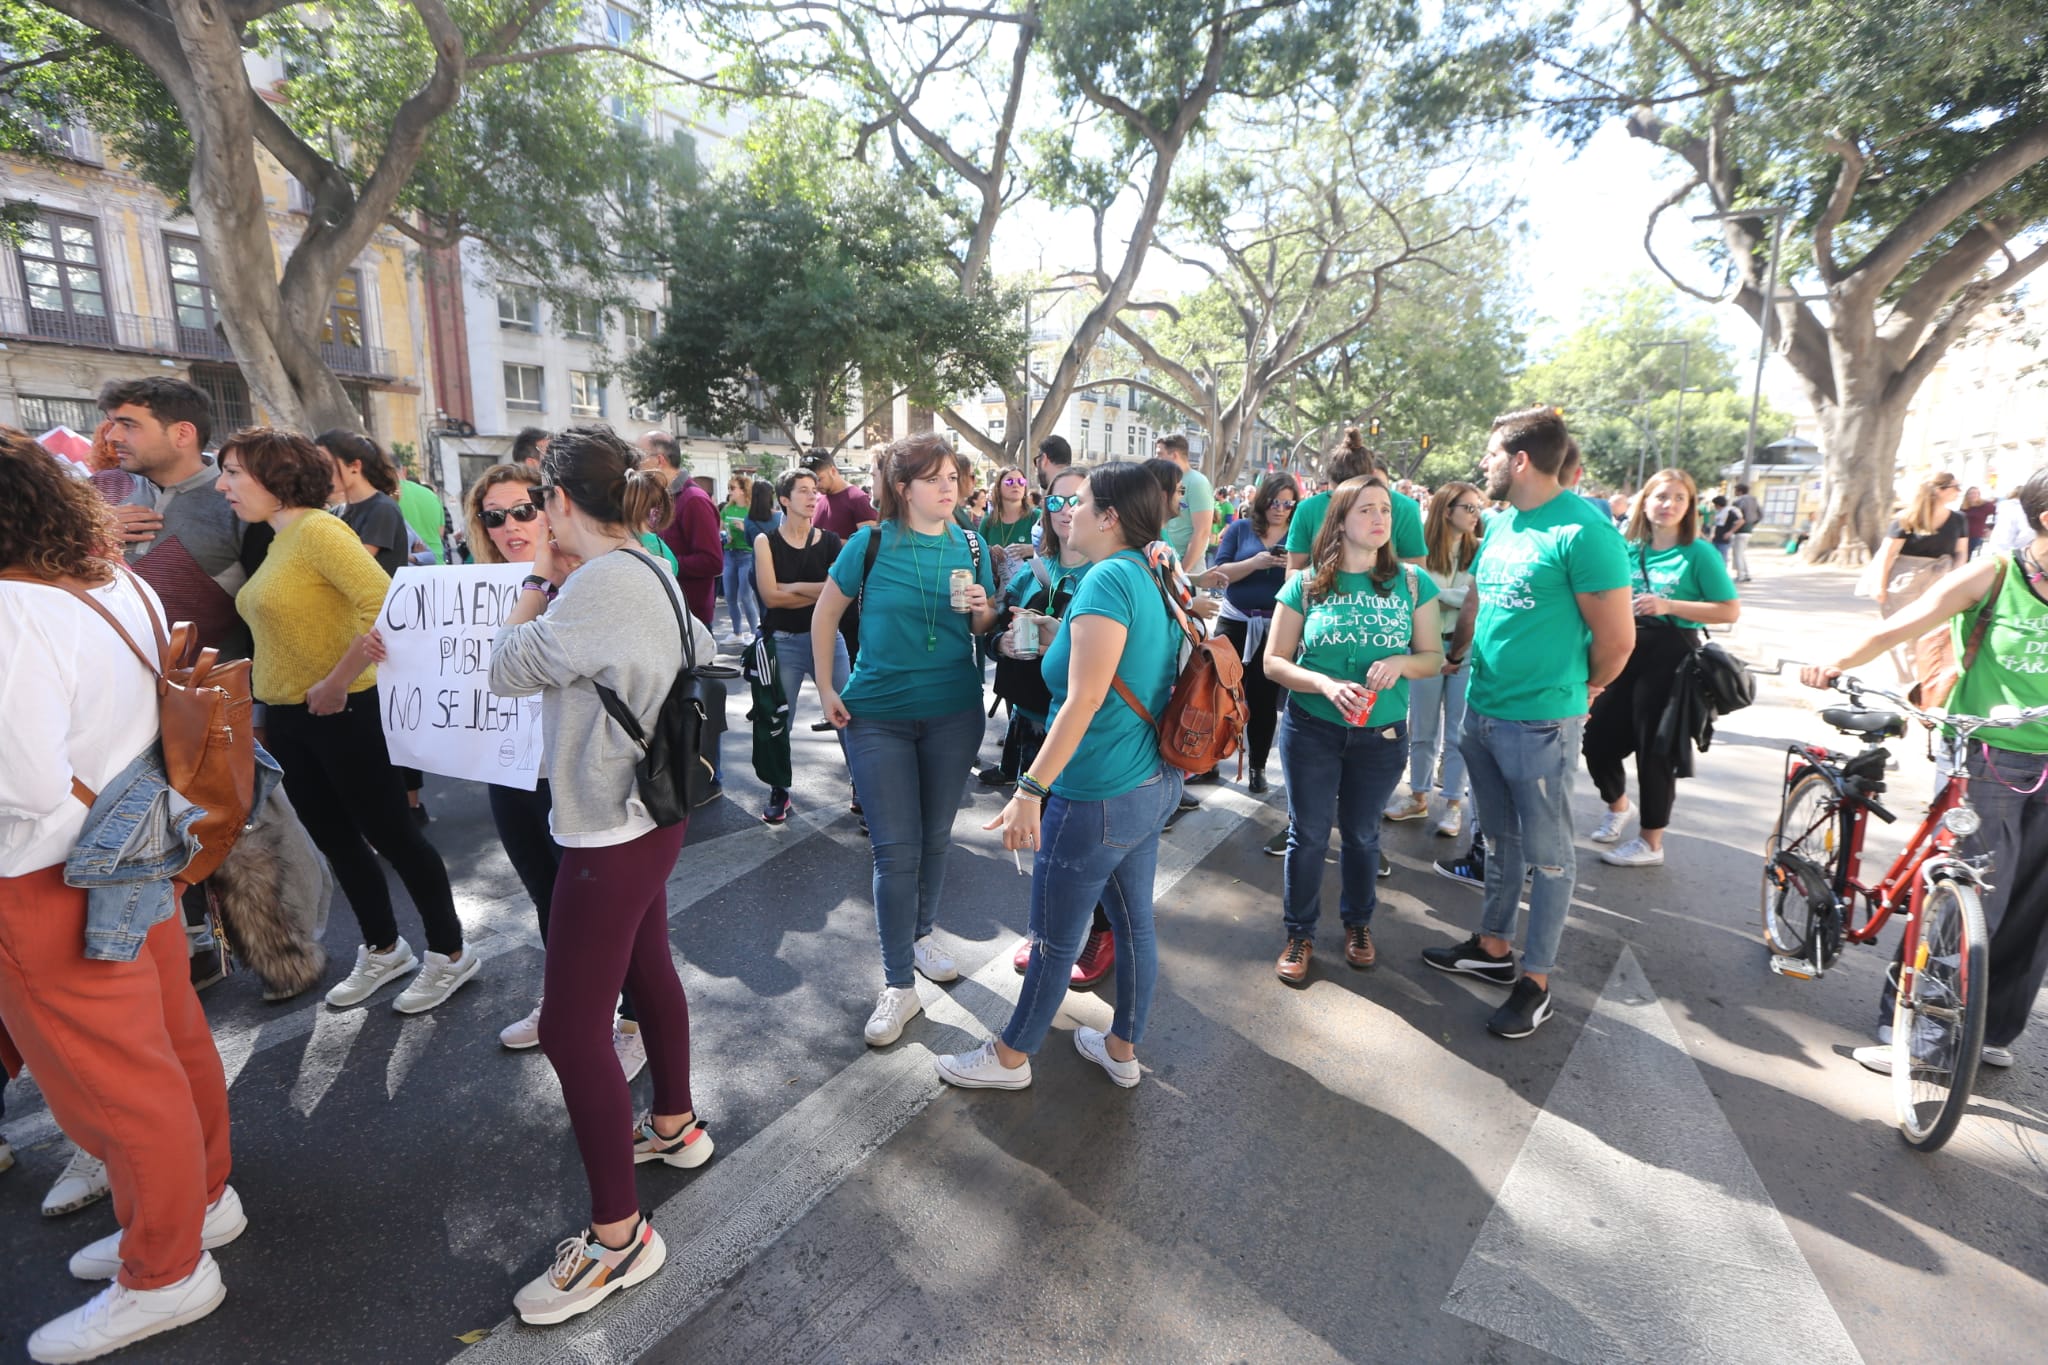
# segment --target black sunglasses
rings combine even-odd
[[[555,489],[558,485],[546,482],[533,486],[529,494],[529,504],[538,511],[544,512],[546,496],[549,492]]]
[[[486,509],[480,512],[479,520],[486,529],[497,529],[503,526],[508,518],[523,524],[532,521],[541,514],[541,508],[530,500],[504,509]]]

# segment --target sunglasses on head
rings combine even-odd
[[[533,521],[541,512],[541,508],[531,501],[502,509],[486,509],[480,512],[479,520],[486,529],[497,529],[503,526],[508,518],[523,524]]]
[[[1083,495],[1074,494],[1072,495],[1049,495],[1044,500],[1044,507],[1047,512],[1052,513],[1060,512],[1069,508],[1078,508],[1083,500]]]

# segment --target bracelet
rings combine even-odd
[[[1051,795],[1049,788],[1027,772],[1019,775],[1016,784],[1018,791],[1036,798],[1042,802]]]
[[[538,591],[551,602],[557,597],[558,588],[546,578],[536,574],[527,576],[520,585],[522,591]]]

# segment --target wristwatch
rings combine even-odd
[[[534,574],[528,576],[523,579],[520,586],[522,591],[530,590],[539,592],[551,600],[555,597],[557,590],[549,580],[542,576]]]

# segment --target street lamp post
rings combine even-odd
[[[1742,483],[1752,483],[1762,380],[1773,327],[1776,321],[1777,281],[1785,217],[1794,210],[1789,206],[1774,206],[1730,211],[1694,216],[1693,222],[1718,222],[1747,218],[1770,219],[1773,225],[1771,250],[1768,258],[1766,281],[1759,313],[1759,343],[1745,443]]]

